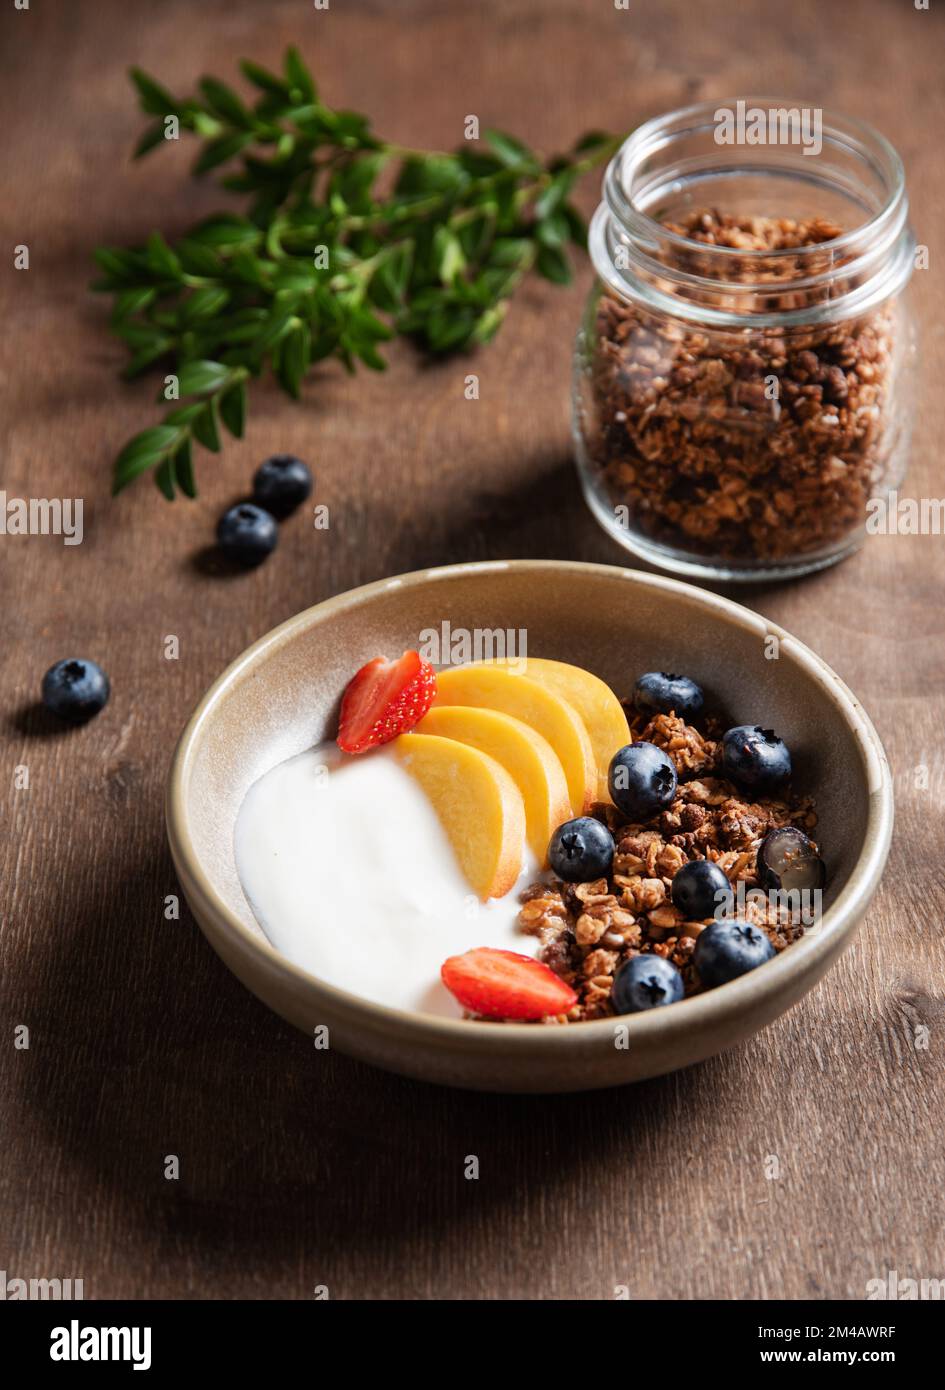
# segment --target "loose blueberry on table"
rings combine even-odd
[[[278,518],[285,518],[312,494],[313,480],[310,469],[303,461],[293,455],[279,454],[266,459],[260,466],[253,478],[253,502]]]
[[[251,502],[242,502],[229,509],[220,519],[217,529],[217,541],[224,555],[235,563],[247,568],[256,566],[263,562],[275,548],[278,538],[278,528],[275,520],[269,512]]]
[[[45,707],[58,717],[76,723],[83,722],[98,714],[108,701],[110,694],[110,684],[107,676],[100,666],[87,659],[70,658],[57,662],[45,673],[42,683],[42,700]]]

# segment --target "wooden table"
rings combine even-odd
[[[124,70],[138,62],[181,91],[207,70],[228,78],[243,54],[274,65],[288,41],[302,46],[332,103],[372,112],[379,130],[406,144],[452,146],[469,112],[551,149],[592,127],[617,129],[689,100],[762,90],[798,96],[874,120],[904,155],[919,240],[930,246],[931,269],[916,276],[921,331],[918,432],[909,488],[915,497],[945,493],[938,451],[945,423],[942,10],[880,3],[726,0],[696,12],[681,0],[635,0],[627,14],[605,0],[335,2],[327,12],[286,0],[146,4],[99,0],[93,5],[3,7],[5,329],[0,346],[5,408],[1,482],[10,496],[84,497],[85,543],[66,548],[57,537],[2,537],[4,820],[0,954],[0,1266],[12,1277],[83,1277],[87,1297],[306,1298],[321,1284],[336,1298],[610,1298],[621,1283],[636,1297],[861,1297],[873,1276],[945,1277],[942,1200],[945,915],[943,718],[945,537],[879,538],[843,566],[795,584],[740,595],[822,652],[864,701],[888,747],[898,790],[898,830],[884,884],[854,947],[812,996],[752,1042],[688,1072],[613,1093],[516,1099],[425,1088],[321,1052],[253,1000],[211,953],[187,912],[167,921],[164,901],[178,890],[164,841],[161,796],[172,745],[199,694],[246,644],[296,611],[355,584],[418,567],[480,557],[553,556],[623,562],[582,508],[569,452],[568,393],[572,335],[590,274],[571,292],[529,284],[495,344],[475,358],[482,398],[463,402],[464,361],[424,368],[409,351],[393,351],[386,376],[319,370],[296,407],[274,390],[254,388],[247,440],[201,462],[201,500],[167,507],[148,480],[111,502],[108,477],[115,447],[156,415],[152,384],[119,385],[121,350],[106,332],[104,304],[86,292],[93,246],[139,241],[155,225],[173,234],[218,204],[220,193],[183,178],[191,151],[173,148],[132,167],[126,157],[141,127]],[[274,449],[311,459],[333,522],[327,533],[288,523],[276,556],[256,573],[225,579],[201,560],[219,511]],[[43,670],[72,653],[100,659],[114,682],[108,712],[81,732],[56,729],[33,708]],[[30,270],[11,270],[11,246],[29,244]],[[166,1154],[180,1156],[180,1180],[164,1179]],[[463,1160],[475,1153],[482,1177],[466,1181]],[[29,1050],[12,1046],[19,1024],[29,1026]],[[180,659],[164,659],[169,634],[179,637]]]

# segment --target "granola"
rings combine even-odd
[[[674,763],[680,781],[672,804],[646,824],[630,823],[612,803],[596,803],[589,812],[612,832],[616,848],[611,876],[587,883],[539,882],[522,893],[519,927],[540,941],[538,957],[575,990],[579,1002],[565,1015],[545,1018],[545,1023],[569,1023],[614,1015],[611,993],[615,972],[628,959],[647,951],[670,960],[680,971],[687,997],[703,989],[691,961],[696,940],[712,919],[690,921],[672,904],[671,882],[683,863],[702,858],[717,864],[733,886],[742,883],[746,891],[759,885],[756,863],[759,845],[770,830],[790,825],[811,833],[818,820],[810,798],[750,800],[722,775],[721,746],[722,725],[711,717],[701,721],[701,728],[673,714],[643,715],[630,706],[627,710],[633,741],[649,741],[665,751]],[[765,931],[776,952],[787,948],[804,930],[796,914],[765,897],[748,895],[743,916]]]
[[[894,348],[894,309],[891,302],[847,322],[789,328],[701,329],[656,314],[607,290],[598,300],[590,373],[591,408],[584,423],[587,455],[600,492],[623,524],[658,544],[746,567],[810,555],[840,543],[864,524],[867,500],[890,474],[895,432],[891,418],[891,371]],[[699,209],[666,228],[696,244],[755,252],[752,265],[735,255],[725,261],[725,280],[733,285],[732,305],[740,311],[809,307],[814,292],[804,289],[811,253],[802,258],[782,254],[792,248],[813,248],[838,236],[842,230],[832,222],[732,216]],[[677,268],[718,280],[718,257],[686,249],[675,261]],[[759,286],[747,306],[735,286],[748,283]],[[758,271],[757,252],[773,252]],[[784,290],[792,278],[800,281],[795,294]]]

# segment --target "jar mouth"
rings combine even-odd
[[[833,319],[868,308],[901,289],[911,274],[914,249],[901,159],[888,141],[868,124],[821,109],[766,97],[698,103],[650,120],[631,134],[612,158],[603,179],[603,200],[591,225],[590,249],[598,274],[618,293],[644,299],[664,311],[709,322],[789,323]],[[709,208],[752,218],[787,218],[792,224],[819,215],[836,224],[839,232],[808,245],[756,246],[712,244],[665,225],[684,221],[685,213]]]

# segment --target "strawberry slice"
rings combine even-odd
[[[349,682],[342,699],[337,744],[346,753],[357,754],[389,741],[414,727],[430,708],[436,692],[436,676],[432,666],[415,651],[405,651],[397,661],[378,657],[364,665]]]
[[[500,949],[481,947],[447,959],[441,969],[442,981],[462,1006],[471,1012],[493,1018],[536,1020],[548,1015],[567,1013],[578,1001],[575,992],[545,964],[531,957]]]

